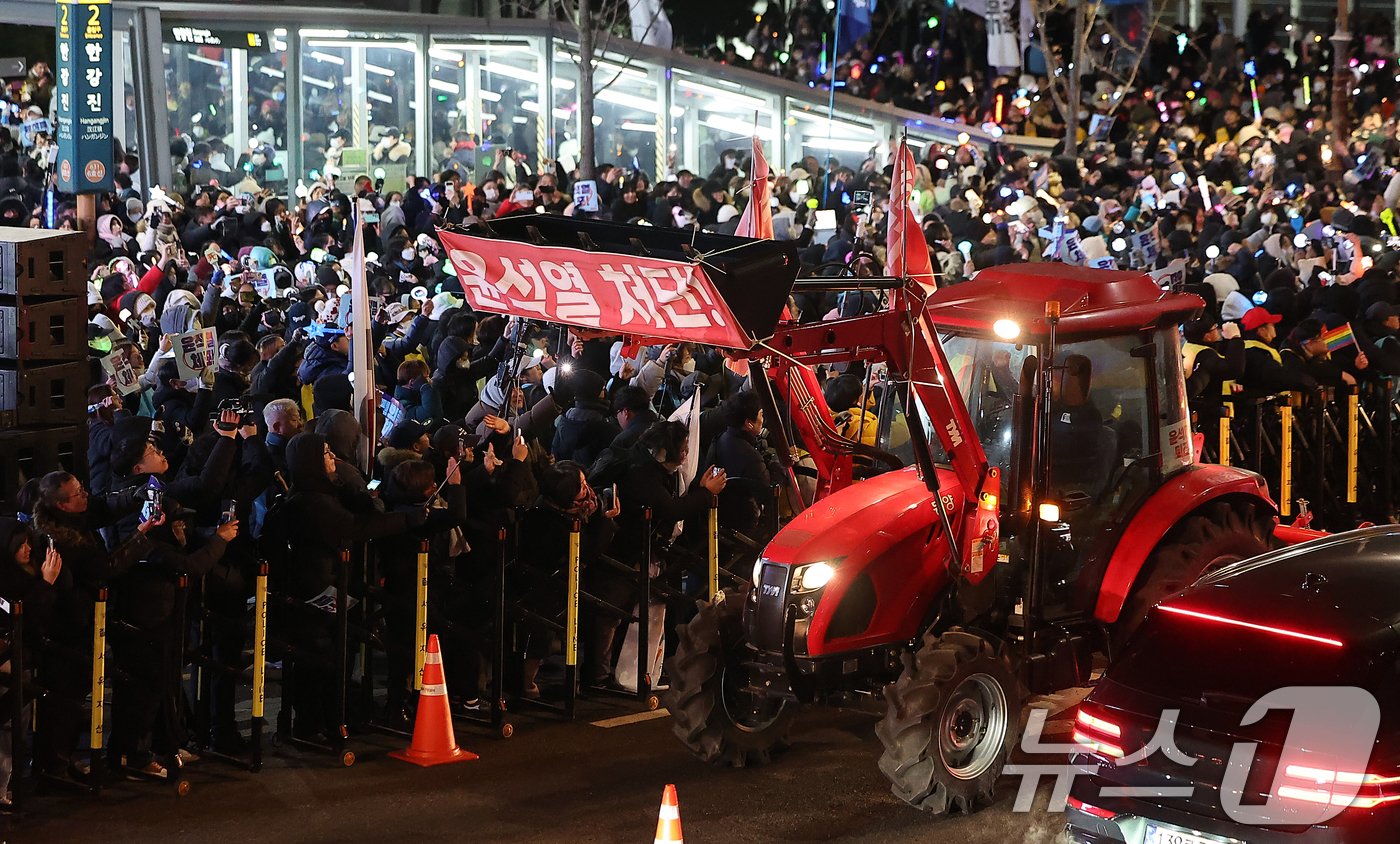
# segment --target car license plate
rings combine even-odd
[[[1227,839],[1204,835],[1175,828],[1149,823],[1146,826],[1146,834],[1143,844],[1229,844]]]

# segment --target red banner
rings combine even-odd
[[[702,343],[727,348],[748,349],[757,342],[740,325],[700,264],[548,246],[438,231],[439,236],[456,271],[468,304],[475,310],[664,340]]]

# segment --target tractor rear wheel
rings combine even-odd
[[[702,761],[738,767],[769,763],[773,754],[786,748],[797,704],[782,698],[759,695],[746,691],[750,679],[743,663],[746,641],[742,620],[744,594],[726,589],[715,601],[703,605],[690,623],[677,628],[679,642],[668,668],[670,684],[665,703],[673,718],[673,733]]]
[[[1152,607],[1189,586],[1203,575],[1240,560],[1259,555],[1279,546],[1272,533],[1272,519],[1263,509],[1248,503],[1217,501],[1189,515],[1170,529],[1145,563],[1124,605],[1113,631],[1116,646],[1121,647],[1142,622]]]
[[[918,653],[904,656],[904,670],[896,682],[886,686],[887,711],[875,730],[885,748],[878,766],[891,782],[894,795],[915,807],[939,816],[954,810],[969,813],[992,799],[996,782],[1020,735],[1021,687],[1007,655],[989,640],[956,627],[939,636],[927,634]]]

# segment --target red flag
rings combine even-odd
[[[755,135],[752,140],[752,176],[750,200],[742,215],[736,231],[737,236],[761,239],[774,239],[774,231],[770,204],[769,167],[763,153],[760,139]]]
[[[930,292],[938,288],[931,258],[918,217],[911,205],[916,169],[914,158],[905,141],[901,140],[895,164],[891,186],[890,214],[887,231],[887,271],[891,276],[912,278]]]

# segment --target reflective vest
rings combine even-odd
[[[1220,354],[1212,347],[1207,345],[1188,342],[1184,342],[1183,347],[1184,374],[1188,377],[1194,372],[1195,362],[1200,353],[1208,351]],[[1234,392],[1234,381],[1226,380],[1221,382],[1221,396],[1231,396]]]
[[[1256,340],[1247,340],[1245,344],[1246,349],[1260,349],[1265,351],[1271,356],[1275,363],[1282,365],[1282,360],[1279,351],[1264,342]]]

